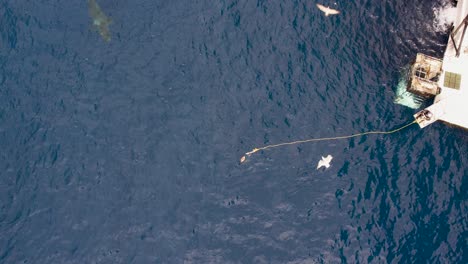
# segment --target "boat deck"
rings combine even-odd
[[[415,114],[415,118],[420,120],[419,124],[421,128],[426,126],[431,123],[439,120],[468,129],[468,0],[459,0],[457,6],[457,17],[454,24],[455,26],[448,43],[444,56],[442,66],[442,74],[439,79],[438,85],[440,88],[440,93],[434,98],[434,104]],[[424,120],[419,117],[423,111],[428,111],[432,114]]]

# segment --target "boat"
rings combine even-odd
[[[468,130],[468,32],[466,32],[468,27],[468,0],[458,0],[456,4],[456,17],[448,41],[444,55],[441,59],[418,53],[414,62],[411,67],[408,82],[407,91],[424,98],[434,98],[433,104],[414,114],[414,118],[421,128],[423,128],[439,120]]]

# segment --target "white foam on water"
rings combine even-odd
[[[413,109],[417,109],[421,107],[422,102],[418,101],[416,96],[406,90],[407,86],[407,76],[403,73],[401,77],[396,89],[396,98],[395,96],[394,102],[401,105],[406,106]]]
[[[433,10],[435,15],[434,26],[434,28],[438,31],[447,31],[453,23],[455,19],[457,14],[457,10],[456,7],[452,6],[452,5],[451,1],[446,1],[441,5],[443,6],[436,7],[435,6]]]

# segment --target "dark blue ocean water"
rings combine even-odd
[[[390,130],[412,121],[413,110],[393,103],[395,90],[402,71],[419,52],[441,57],[448,37],[446,32],[434,29],[434,12],[443,2],[392,0],[321,1],[343,12],[339,16],[325,17],[310,0],[267,1],[241,0],[149,1],[99,0],[102,11],[112,18],[110,43],[105,42],[93,28],[86,1],[44,0],[0,0],[0,263],[468,263],[467,178],[467,135],[465,130],[437,123],[422,130],[415,125],[393,135],[371,135],[356,139],[313,143],[272,149],[256,153],[240,165],[239,158],[252,148],[293,140],[344,135],[371,130]],[[329,169],[316,170],[318,159],[329,154],[335,156]]]

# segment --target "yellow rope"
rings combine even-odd
[[[320,141],[333,140],[352,138],[370,134],[391,134],[399,131],[417,122],[416,120],[399,128],[389,131],[372,131],[355,134],[346,136],[331,137],[325,138],[321,138],[302,140],[282,143],[264,146],[265,147],[255,148],[251,151],[246,153],[245,154],[240,160],[241,163],[245,161],[246,157],[260,150],[262,150],[288,145],[292,145],[310,142]]]

